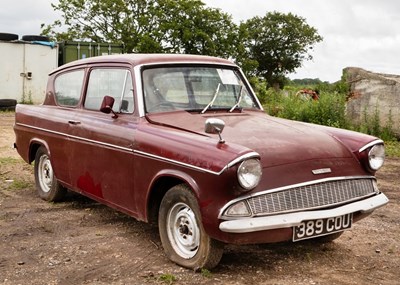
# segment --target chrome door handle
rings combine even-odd
[[[81,123],[80,121],[70,120],[69,119],[68,123],[73,125],[77,125]]]

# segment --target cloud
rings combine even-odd
[[[13,33],[17,34],[21,37],[23,35],[35,35],[40,34],[41,30],[40,26],[42,23],[49,24],[51,23],[61,15],[55,12],[51,6],[51,2],[55,3],[59,1],[37,0],[1,0],[0,19],[0,32]]]
[[[400,60],[396,55],[400,49],[400,37],[397,29],[400,25],[400,1],[394,0],[354,0],[350,1],[344,0],[290,0],[282,1],[266,0],[262,1],[256,0],[203,0],[208,6],[221,8],[224,12],[232,15],[235,22],[243,21],[256,16],[263,16],[268,12],[277,11],[285,13],[291,13],[305,18],[307,23],[316,28],[319,34],[324,38],[323,42],[316,45],[313,54],[313,61],[304,62],[303,67],[298,69],[296,73],[289,76],[293,78],[311,77],[333,82],[340,79],[343,67],[356,66],[378,72],[393,73],[399,72]]]
[[[277,11],[285,13],[291,13],[305,18],[307,23],[317,29],[319,34],[325,38],[323,42],[316,45],[313,54],[313,61],[304,62],[303,67],[298,69],[291,77],[296,78],[310,77],[330,81],[339,80],[343,68],[352,65],[378,72],[399,74],[400,58],[396,56],[400,48],[400,36],[398,30],[400,23],[400,1],[396,0],[293,0],[278,1],[273,0],[202,0],[207,6],[218,8],[232,16],[236,24],[255,16],[263,16],[268,12]],[[61,16],[51,8],[51,3],[57,3],[57,0],[1,0],[0,19],[0,32],[14,33],[19,35],[40,34],[40,27],[41,23],[50,24]]]

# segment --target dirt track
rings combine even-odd
[[[66,202],[54,204],[44,202],[36,196],[33,179],[33,168],[22,161],[11,147],[14,140],[12,128],[14,118],[12,113],[0,113],[0,284],[165,284],[308,284],[400,284],[400,187],[399,183],[400,159],[388,159],[378,175],[380,190],[389,197],[390,203],[383,208],[377,210],[369,217],[355,224],[352,230],[346,232],[335,242],[325,245],[316,245],[311,242],[288,244],[244,246],[228,246],[219,266],[211,272],[204,271],[197,273],[182,268],[172,263],[164,256],[157,229],[78,195],[71,194]]]

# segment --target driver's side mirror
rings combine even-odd
[[[218,134],[219,136],[219,143],[223,143],[225,142],[222,138],[221,134],[225,126],[225,122],[223,120],[215,118],[210,118],[206,120],[205,125],[205,132],[207,133],[214,134]]]
[[[112,110],[115,100],[113,97],[109,96],[104,96],[100,109],[100,111],[106,114],[108,114],[113,113],[112,119],[113,118],[118,118],[118,115]]]

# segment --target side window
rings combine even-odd
[[[84,70],[78,70],[76,71],[69,72],[59,75],[55,80],[55,96],[57,104],[63,106],[73,106],[71,107],[77,106],[80,98],[83,82]]]
[[[100,110],[101,104],[105,95],[114,97],[115,101],[113,108],[113,112],[124,113],[133,113],[134,108],[133,91],[133,85],[130,71],[125,69],[105,68],[99,68],[97,69],[93,69],[90,73],[87,91],[84,106],[86,109],[95,110]]]

